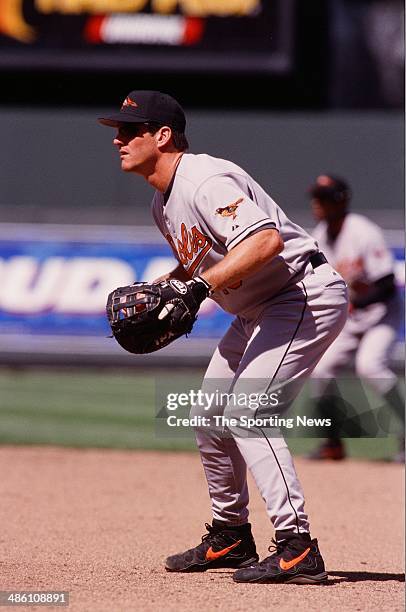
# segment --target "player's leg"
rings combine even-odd
[[[311,375],[312,383],[312,394],[317,398],[323,394],[330,380],[336,379],[342,373],[345,368],[353,367],[354,357],[359,344],[359,339],[355,333],[351,330],[351,321],[347,320],[346,324],[338,336],[327,349],[315,367]]]
[[[211,418],[211,427],[195,428],[196,439],[207,481],[212,504],[212,512],[214,520],[235,524],[245,524],[248,519],[248,491],[246,477],[247,468],[244,460],[232,436],[224,436],[224,426],[215,426],[213,419],[215,415],[222,415],[227,402],[224,398],[229,391],[248,340],[247,336],[239,318],[236,318],[220,342],[213,355],[205,374],[201,389],[207,398],[216,393],[216,399],[209,408],[194,410],[191,415],[197,414]]]
[[[233,392],[238,399],[247,395],[277,392],[281,389],[276,409],[269,411],[265,409],[247,411],[257,418],[265,418],[277,412],[283,417],[307,380],[318,360],[332,340],[336,325],[341,328],[340,317],[336,323],[332,319],[331,332],[318,335],[315,320],[310,308],[306,308],[301,319],[302,304],[295,302],[286,302],[279,304],[274,304],[264,314],[254,330],[237,372]],[[307,516],[304,510],[304,498],[302,489],[298,480],[291,455],[287,445],[277,428],[268,430],[271,436],[266,435],[266,429],[246,428],[236,427],[231,429],[240,450],[266,503],[269,516],[276,530],[304,532],[308,532],[309,528]],[[229,405],[225,413],[226,418],[232,419],[236,407]],[[300,324],[298,332],[294,337],[295,327],[288,323],[294,319]],[[326,318],[333,318],[335,309],[331,308],[330,315],[326,313]]]
[[[361,341],[356,357],[356,370],[358,375],[369,383],[384,399],[385,403],[378,415],[379,425],[389,434],[393,429],[391,415],[387,409],[388,405],[397,416],[397,432],[401,440],[401,445],[403,449],[403,431],[405,422],[404,403],[404,396],[400,388],[396,374],[392,371],[390,363],[397,337],[398,321],[393,321],[393,316],[387,316],[365,333]]]
[[[310,283],[304,286],[302,302],[294,295],[282,302],[274,303],[265,312],[254,330],[237,372],[238,378],[233,389],[237,395],[245,390],[247,381],[251,392],[254,377],[258,378],[258,393],[281,389],[278,406],[281,416],[287,410],[327,348],[334,340],[343,327],[346,317],[347,304],[345,287],[343,283],[322,289],[315,284]],[[275,552],[256,567],[237,571],[234,578],[237,582],[271,582],[275,581],[317,583],[325,581],[327,577],[317,542],[310,537],[308,519],[304,509],[304,495],[288,448],[282,437],[259,426],[257,432],[239,427],[232,429],[241,452],[244,457],[265,502],[267,511],[276,531]],[[261,419],[266,414],[261,410]]]
[[[208,532],[199,545],[182,553],[169,557],[166,561],[166,569],[170,571],[202,571],[215,567],[244,567],[258,560],[255,544],[248,521],[248,491],[246,477],[247,468],[244,460],[232,436],[225,436],[222,427],[212,427],[195,428],[196,438],[208,485],[212,506],[213,522],[211,526],[206,524]],[[201,391],[209,397],[213,394],[220,394],[228,392],[247,342],[247,338],[238,317],[231,325],[215,352],[208,367]],[[212,417],[216,415],[221,415],[224,407],[221,402],[214,401],[208,410],[197,406],[191,413],[191,417],[196,416]]]
[[[373,388],[382,395],[387,394],[397,383],[397,377],[390,367],[390,362],[397,336],[397,330],[392,326],[383,321],[368,330],[363,336],[360,342],[356,357],[355,364],[357,374],[361,377],[367,379]]]
[[[331,397],[337,396],[336,387],[336,382],[345,369],[353,367],[354,359],[359,343],[359,337],[355,332],[351,320],[348,320],[340,334],[328,348],[312,372],[311,391],[316,418],[328,418],[334,415],[334,402]],[[310,459],[321,460],[339,460],[345,458],[345,448],[338,423],[333,417],[332,425],[328,437],[311,452],[306,456]]]

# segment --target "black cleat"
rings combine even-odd
[[[273,554],[257,564],[247,568],[241,569],[234,573],[233,580],[240,583],[283,583],[306,584],[321,584],[327,582],[328,575],[325,569],[324,563],[318,548],[317,539],[311,540],[310,534],[295,534],[291,532],[278,531],[276,535],[277,540],[272,540],[273,544],[269,549]]]
[[[346,458],[346,454],[344,445],[342,441],[338,440],[328,439],[313,451],[306,455],[307,459],[323,461],[324,460],[330,460],[337,461],[342,460]]]
[[[405,438],[400,438],[399,441],[399,449],[397,454],[393,457],[392,461],[395,463],[404,464],[405,462]]]
[[[239,526],[225,525],[213,520],[213,526],[205,524],[208,533],[203,536],[201,544],[185,552],[168,557],[165,564],[165,570],[176,572],[188,572],[203,571],[214,568],[240,568],[249,566],[259,559],[249,523]]]

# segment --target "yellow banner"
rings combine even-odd
[[[47,14],[54,12],[62,14],[81,14],[86,13],[90,14],[127,13],[135,13],[140,12],[150,7],[153,12],[159,14],[173,14],[178,8],[183,15],[204,17],[213,16],[242,16],[251,14],[260,8],[261,0],[150,0],[105,0],[35,0],[35,7],[40,13]]]

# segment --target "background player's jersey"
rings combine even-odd
[[[313,234],[320,248],[326,256],[329,262],[342,276],[349,286],[353,295],[363,295],[373,282],[394,272],[394,264],[392,256],[386,245],[382,231],[377,225],[362,215],[354,213],[347,213],[341,230],[335,241],[329,240],[326,222],[322,221],[316,227]],[[357,310],[353,316],[364,317],[375,314],[378,318],[387,307],[383,304],[372,304],[366,308]]]
[[[228,312],[249,317],[255,316],[263,304],[301,277],[311,253],[317,251],[315,240],[300,227],[289,220],[281,209],[260,186],[242,169],[231,162],[206,155],[183,154],[177,169],[169,195],[165,198],[160,192],[156,192],[152,204],[153,215],[159,229],[171,245],[176,257],[191,276],[199,275],[218,262],[233,248],[248,236],[264,229],[275,228],[280,232],[285,244],[283,252],[267,264],[258,272],[232,287],[214,292],[213,298]]]

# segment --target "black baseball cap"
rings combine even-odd
[[[97,119],[102,124],[111,127],[117,127],[122,123],[146,123],[151,122],[168,126],[178,132],[185,133],[186,121],[184,111],[178,102],[169,95],[158,91],[151,91],[142,90],[130,92],[123,102],[120,111],[114,114]]]
[[[315,182],[308,190],[310,197],[338,203],[350,200],[352,194],[349,185],[342,179],[338,177],[330,175],[319,175]]]

